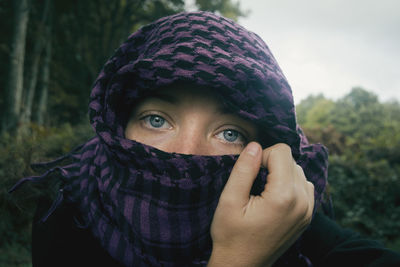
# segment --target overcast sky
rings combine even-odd
[[[374,92],[384,101],[394,98],[400,101],[400,1],[396,0],[272,0],[240,0],[242,9],[251,11],[249,15],[245,18],[240,19],[239,23],[258,34],[269,46],[291,85],[296,103],[311,94],[323,93],[327,97],[335,99],[341,97],[350,91],[352,87],[359,86]]]

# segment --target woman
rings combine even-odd
[[[327,172],[327,153],[322,145],[309,145],[296,122],[291,89],[268,48],[260,38],[230,20],[205,12],[179,13],[165,18],[144,27],[129,37],[105,65],[93,87],[89,109],[91,123],[96,133],[95,137],[69,155],[73,163],[62,167],[54,167],[41,177],[28,178],[22,181],[40,179],[55,171],[60,174],[62,182],[59,197],[45,216],[40,206],[35,221],[43,220],[33,224],[33,265],[170,266],[208,265],[212,266],[327,265],[337,263],[337,259],[352,260],[344,243],[359,242],[355,259],[361,264],[395,261],[397,256],[372,242],[365,241],[339,228],[326,218],[315,213],[323,198]],[[313,218],[314,222],[304,235],[300,237]],[[321,232],[328,236],[330,230],[334,237],[322,238]]]

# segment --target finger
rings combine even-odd
[[[294,164],[295,180],[294,178],[295,187],[302,188],[308,195],[308,182],[303,170],[301,166],[295,163]]]
[[[241,153],[239,157],[234,166],[230,176],[224,188],[220,198],[220,203],[228,202],[241,207],[247,204],[249,199],[250,193],[251,188],[257,175],[258,174],[261,162],[261,146],[255,142],[250,142],[246,147]]]
[[[297,188],[303,192],[301,196],[305,202],[307,208],[304,213],[305,217],[304,217],[306,224],[310,223],[314,206],[314,185],[310,182],[307,179],[301,166],[296,164],[296,174],[295,183]]]
[[[293,168],[295,168],[295,163],[293,159],[290,147],[286,144],[280,143],[268,148],[263,151],[262,162],[262,166],[268,168],[268,185],[277,184],[281,184],[286,185],[293,180]]]
[[[299,187],[302,187],[306,195],[308,202],[308,206],[310,210],[311,214],[314,206],[314,184],[307,180],[303,168],[299,165],[296,164],[298,179],[296,179],[296,183],[297,182]]]
[[[309,200],[309,209],[307,213],[307,217],[308,215],[311,219],[313,213],[315,202],[315,191],[314,186],[311,182],[307,181],[307,188]]]

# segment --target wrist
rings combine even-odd
[[[258,257],[249,252],[248,248],[243,247],[238,250],[231,248],[213,248],[209,261],[207,265],[209,267],[220,267],[224,266],[237,267],[267,267],[272,266],[272,262],[267,259]]]

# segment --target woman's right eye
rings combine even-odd
[[[147,127],[151,128],[164,129],[170,129],[171,127],[171,125],[162,117],[158,115],[148,115],[142,118],[142,119]]]

